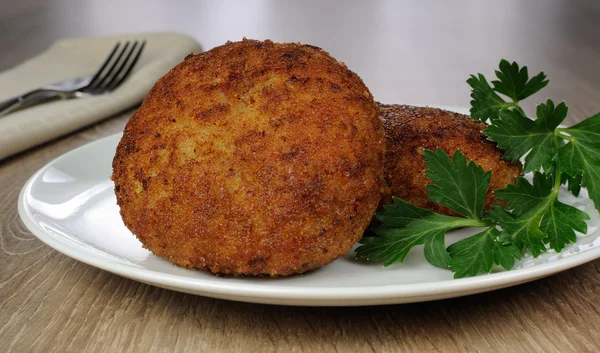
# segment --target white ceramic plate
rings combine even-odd
[[[25,225],[43,242],[66,255],[85,263],[137,281],[182,292],[218,298],[259,303],[316,306],[350,306],[418,302],[459,296],[488,291],[527,282],[565,270],[600,257],[600,218],[584,190],[578,199],[565,191],[561,195],[561,200],[587,212],[593,219],[588,222],[589,236],[579,235],[577,241],[559,254],[551,251],[535,259],[528,255],[510,271],[502,271],[471,278],[453,279],[450,271],[430,266],[424,258],[421,247],[413,250],[404,263],[384,268],[380,264],[353,260],[353,252],[329,265],[304,275],[278,279],[260,278],[221,278],[202,272],[180,268],[142,248],[141,244],[122,223],[113,189],[113,184],[110,180],[112,158],[121,135],[117,134],[94,142],[70,152],[51,162],[33,175],[21,191],[18,203],[19,213]],[[449,236],[451,243],[474,232],[454,231]]]

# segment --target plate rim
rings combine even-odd
[[[513,270],[481,275],[473,277],[421,283],[395,284],[379,286],[341,287],[299,287],[283,284],[279,286],[262,286],[258,283],[246,283],[225,281],[216,284],[213,279],[189,278],[108,260],[97,255],[87,253],[70,243],[69,245],[59,241],[42,229],[33,219],[28,209],[25,197],[30,191],[33,184],[48,168],[72,155],[111,139],[117,139],[121,132],[92,141],[67,152],[50,161],[34,173],[21,188],[18,199],[18,213],[25,226],[42,242],[61,253],[83,263],[130,279],[173,290],[226,299],[262,303],[296,305],[323,305],[334,306],[357,305],[372,305],[398,303],[417,302],[453,297],[490,291],[531,281],[563,271],[600,258],[600,247],[593,248],[550,262]]]

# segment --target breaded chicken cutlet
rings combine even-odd
[[[434,108],[402,105],[390,105],[380,104],[380,117],[384,126],[386,138],[385,169],[385,177],[388,188],[382,198],[382,204],[392,203],[392,196],[396,196],[417,206],[448,215],[457,215],[453,211],[428,199],[425,186],[431,183],[425,173],[423,149],[434,150],[439,147],[452,157],[457,148],[466,156],[467,160],[473,160],[485,170],[492,170],[492,175],[485,201],[485,210],[498,201],[493,191],[514,183],[522,168],[521,163],[514,163],[502,159],[503,152],[497,148],[495,143],[488,141],[481,132],[487,125],[475,121],[465,115]]]
[[[346,254],[361,237],[379,203],[383,183],[384,136],[376,105],[370,92],[359,77],[324,51],[314,46],[266,41],[243,40],[221,46],[197,55],[191,55],[157,82],[127,125],[113,161],[113,176],[117,200],[124,223],[150,251],[180,266],[201,269],[224,275],[259,275],[282,276],[305,272],[326,264]]]

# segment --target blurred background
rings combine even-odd
[[[61,154],[97,139],[120,132],[133,112],[129,105],[121,113],[102,114],[91,98],[88,109],[77,109],[83,100],[68,102],[71,124],[65,123],[66,109],[54,112],[43,106],[0,118],[0,146],[18,144],[29,138],[37,146],[0,160],[0,342],[0,352],[108,351],[113,352],[179,350],[287,352],[358,351],[473,351],[598,352],[599,277],[600,261],[530,284],[465,298],[411,305],[347,308],[302,308],[254,305],[190,296],[133,282],[67,258],[36,240],[19,219],[16,206],[20,189],[34,172]],[[600,111],[600,0],[460,0],[282,1],[134,0],[0,0],[0,73],[41,53],[59,39],[134,34],[138,39],[150,32],[178,32],[188,34],[207,50],[242,37],[318,45],[359,74],[379,102],[468,108],[470,89],[465,82],[471,73],[481,72],[491,79],[502,57],[528,66],[532,75],[545,70],[551,84],[523,104],[530,116],[536,104],[547,98],[568,102],[570,124]],[[61,57],[30,70],[10,70],[0,77],[0,96],[21,94],[20,84],[46,79],[42,73],[73,69],[80,60],[67,62]],[[106,220],[88,211],[89,218],[101,223]],[[88,49],[72,57],[94,56]],[[98,59],[102,60],[113,43],[113,38]],[[155,78],[145,73],[141,76],[153,85]],[[181,54],[170,45],[175,62]],[[81,173],[92,173],[95,168],[82,168]],[[114,103],[118,94],[104,96]]]
[[[391,0],[369,1],[206,1],[162,0],[133,1],[99,0],[0,0],[0,71],[5,70],[42,51],[57,39],[68,37],[90,37],[139,32],[172,31],[183,32],[193,37],[207,50],[226,42],[246,38],[308,43],[321,47],[359,74],[378,100],[389,103],[396,102],[452,106],[469,106],[469,88],[465,82],[470,73],[480,72],[491,76],[501,57],[528,65],[532,74],[545,70],[551,81],[543,95],[568,101],[575,95],[582,104],[576,108],[585,113],[600,110],[600,99],[593,88],[600,82],[600,13],[593,1],[546,0],[524,1],[395,1]]]

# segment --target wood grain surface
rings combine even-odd
[[[600,261],[596,261],[551,277],[515,287],[479,295],[419,304],[348,308],[308,308],[247,304],[187,295],[138,283],[72,260],[39,242],[18,219],[16,203],[20,188],[35,171],[54,158],[74,148],[121,130],[132,112],[128,112],[0,162],[0,352],[430,352],[598,352],[600,348]],[[263,1],[253,2],[169,1],[64,0],[0,1],[0,70],[4,70],[43,50],[58,38],[149,31],[182,31],[194,36],[206,49],[242,37],[304,42],[323,47],[360,75],[380,101],[459,106],[468,106],[469,90],[464,81],[474,71],[490,75],[501,57],[527,64],[532,71],[544,70],[552,80],[543,94],[558,100],[564,99],[570,107],[570,124],[600,111],[600,3],[589,1],[460,1],[446,2],[422,1],[320,2]],[[537,94],[532,101],[545,99]]]

